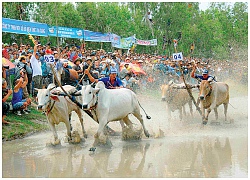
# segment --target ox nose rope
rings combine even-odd
[[[97,95],[97,99],[94,106],[92,106],[88,109],[92,110],[96,108],[98,100],[98,96]],[[93,99],[94,101],[94,93],[91,99],[87,104],[88,106],[89,104]]]
[[[48,115],[52,110],[55,104],[55,102],[54,100],[52,105],[48,110],[47,112],[46,110],[46,115]],[[51,102],[51,101],[50,100],[50,102]]]

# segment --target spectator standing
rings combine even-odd
[[[7,59],[9,60],[10,58],[8,50],[9,52],[9,46],[6,42],[4,45],[4,48],[2,50],[2,56]]]
[[[148,17],[149,21],[153,24],[152,16],[150,12],[148,12]]]
[[[80,65],[82,61],[80,58],[76,59],[74,62],[75,66],[72,67],[78,74],[79,79],[81,79],[82,75],[82,71],[83,73],[81,66]]]
[[[96,78],[99,78],[94,76],[94,74],[92,72],[93,67],[92,60],[90,56],[88,56],[86,60],[86,62],[84,66],[83,67],[83,71],[87,69],[89,69],[89,72],[92,74],[90,75],[95,77]],[[82,82],[83,85],[87,85],[91,83],[90,82],[89,77],[85,75]],[[92,67],[89,67],[90,66]]]
[[[34,84],[34,88],[41,89],[42,89],[42,72],[41,63],[40,65],[38,58],[39,60],[39,53],[37,51],[38,42],[36,41],[35,40],[34,51],[31,57],[30,61],[32,68],[33,72],[32,70],[32,80]],[[34,98],[37,96],[37,91],[32,92],[34,93],[32,93]]]
[[[111,57],[113,62],[115,63],[115,67],[118,71],[118,77],[120,74],[120,62],[121,62],[120,58],[117,57],[117,54],[119,53],[113,53]]]

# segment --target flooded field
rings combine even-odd
[[[142,178],[171,178],[180,177],[184,178],[195,177],[244,178],[248,177],[248,96],[234,96],[230,99],[230,103],[228,111],[228,118],[232,120],[232,124],[224,123],[223,106],[218,108],[220,124],[215,124],[211,123],[215,118],[214,112],[210,113],[208,125],[204,126],[201,125],[201,117],[196,110],[193,118],[189,113],[181,122],[178,118],[178,112],[174,112],[172,119],[167,119],[166,102],[161,102],[160,98],[147,97],[144,95],[138,95],[138,98],[146,112],[152,117],[151,120],[147,120],[143,114],[145,125],[151,136],[147,138],[143,135],[141,140],[135,141],[123,141],[121,135],[109,136],[113,146],[109,148],[97,147],[95,152],[89,151],[94,142],[94,135],[97,131],[98,125],[85,114],[84,119],[85,128],[89,137],[79,144],[71,144],[64,142],[66,131],[64,124],[61,124],[57,127],[59,136],[62,144],[56,147],[46,146],[47,141],[52,137],[52,132],[49,131],[33,135],[23,139],[2,143],[2,177],[6,178],[13,177],[28,177],[44,177],[48,178],[59,177],[67,177],[112,178]],[[79,122],[76,118],[76,114],[73,114],[73,127],[82,135]],[[108,125],[117,132],[121,133],[121,127],[119,122],[112,122]],[[139,121],[131,117],[135,127],[140,128]]]

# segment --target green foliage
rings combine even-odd
[[[218,58],[221,57],[228,57],[228,44],[235,47],[247,46],[248,42],[248,4],[245,2],[236,2],[232,8],[226,3],[210,3],[210,8],[205,11],[199,11],[199,2],[131,2],[127,3],[109,2],[79,2],[75,3],[65,2],[39,2],[33,3],[7,2],[3,2],[3,17],[16,19],[20,19],[17,7],[21,4],[25,10],[25,14],[22,20],[33,20],[37,22],[45,23],[52,25],[80,28],[98,32],[106,33],[111,32],[124,37],[128,37],[136,34],[136,38],[146,40],[157,38],[159,44],[155,47],[137,46],[136,52],[141,53],[154,53],[163,54],[163,34],[171,41],[178,38],[178,32],[182,32],[182,37],[178,43],[178,51],[184,53],[184,56],[188,56],[191,43],[195,43],[195,48],[194,53],[198,56]],[[57,43],[55,37],[42,37],[40,42],[44,43],[51,41],[55,47]],[[9,33],[3,33],[3,41],[10,43],[13,41]],[[96,49],[101,47],[101,43],[86,42],[87,46]],[[151,26],[147,18],[147,11],[152,13],[154,24]],[[171,54],[174,52],[173,43],[166,48],[166,54]],[[102,49],[111,50],[111,43],[102,43]],[[22,40],[26,42],[27,37],[23,35],[14,35],[17,40]],[[63,39],[67,42],[72,41],[68,39]]]

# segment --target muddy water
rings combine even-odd
[[[205,126],[201,126],[201,118],[197,111],[192,118],[189,113],[181,122],[178,118],[178,112],[173,113],[172,119],[168,119],[165,108],[165,103],[157,99],[149,98],[139,95],[139,99],[143,107],[152,118],[151,120],[146,120],[144,113],[145,125],[151,135],[149,139],[143,136],[141,141],[122,141],[120,136],[110,136],[109,138],[113,145],[111,148],[98,147],[95,152],[88,151],[94,142],[93,136],[96,131],[98,126],[85,115],[85,127],[89,136],[86,141],[79,144],[69,144],[63,141],[66,133],[63,123],[57,127],[59,136],[62,144],[56,147],[46,146],[46,144],[52,136],[51,131],[41,133],[19,140],[2,143],[2,177],[69,177],[97,177],[129,177],[159,178],[164,177],[172,178],[177,177],[189,178],[187,177],[214,177],[229,178],[248,177],[248,106],[247,97],[236,97],[230,99],[230,103],[235,107],[229,106],[228,118],[233,122],[230,124],[223,123],[223,107],[218,108],[220,124],[213,124],[209,123]],[[113,122],[108,125],[118,132],[122,132],[119,122]],[[74,113],[73,121],[73,125],[81,134],[80,125]],[[209,122],[216,120],[213,111],[209,118]],[[141,127],[136,119],[132,118],[135,127]]]

